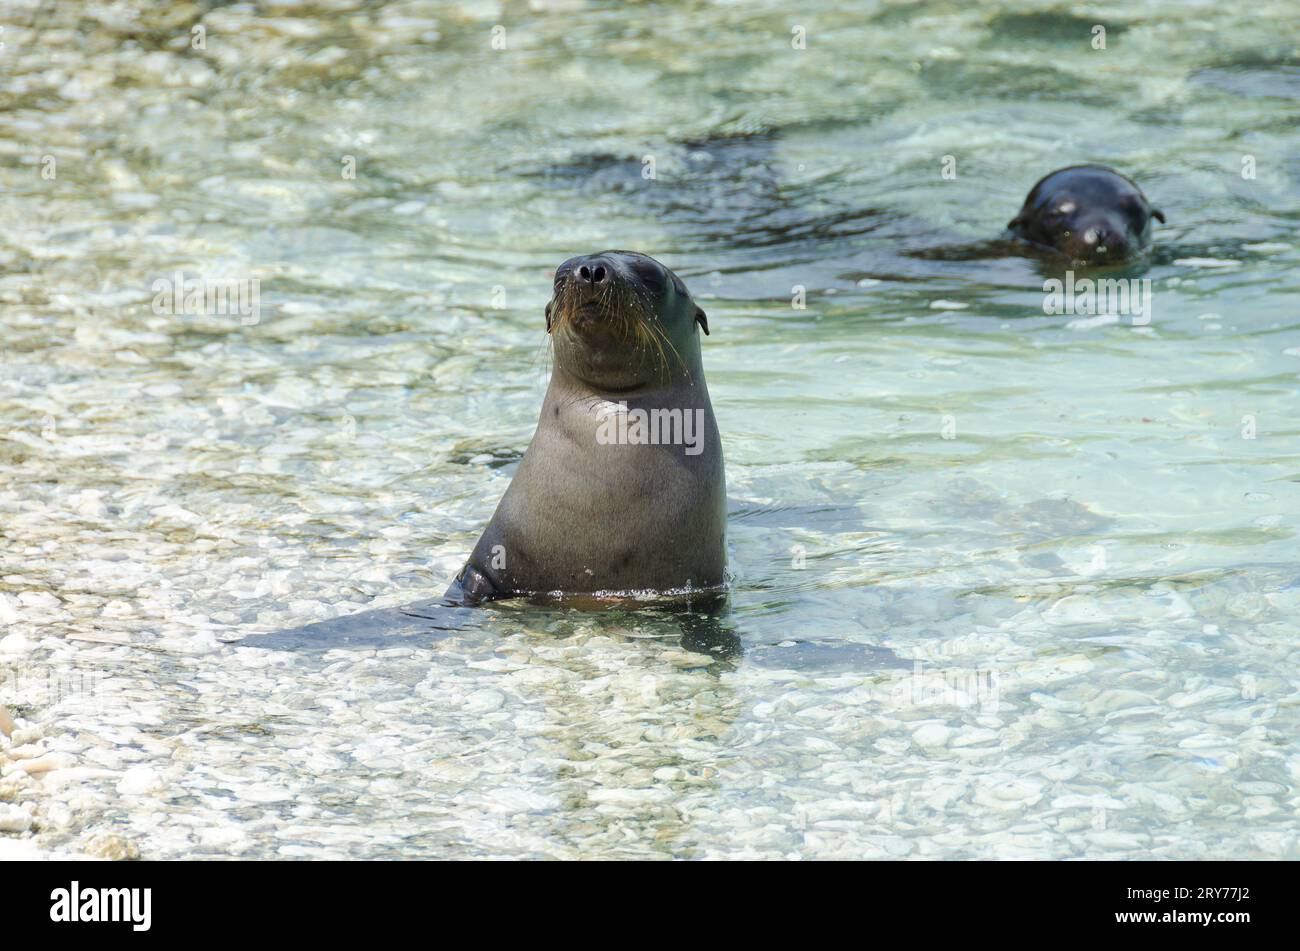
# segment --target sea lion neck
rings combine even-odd
[[[568,370],[557,362],[552,372],[551,388],[565,393],[587,397],[593,396],[609,398],[613,401],[651,394],[671,386],[669,382],[654,380],[617,380],[599,381],[580,376]]]

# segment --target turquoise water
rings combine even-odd
[[[15,854],[290,857],[1297,857],[1300,444],[1297,247],[1300,62],[1288,37],[1294,2],[1241,7],[1144,0],[1096,17],[1048,4],[781,4],[339,3],[5,5],[0,85],[0,698],[20,727],[0,753],[0,847]],[[676,269],[710,315],[703,359],[727,457],[732,630],[743,650],[724,660],[683,648],[677,627],[650,613],[593,615],[502,603],[457,637],[386,648],[314,654],[250,649],[259,633],[436,595],[464,561],[530,438],[549,371],[542,311],[561,260],[607,247],[639,248]],[[1081,160],[1108,163],[1130,174],[1169,218],[1139,276],[1152,280],[1151,323],[1043,313],[1044,264],[1027,258],[966,259],[947,250],[996,237],[1040,174]],[[175,274],[261,282],[257,317],[156,314],[154,282]]]

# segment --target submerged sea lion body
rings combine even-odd
[[[556,361],[535,434],[511,483],[445,600],[469,604],[509,596],[673,593],[717,587],[725,580],[725,479],[721,444],[703,373],[698,329],[707,333],[707,319],[675,274],[648,256],[627,251],[608,251],[567,261],[556,272],[555,294],[546,311]]]
[[[1108,264],[1128,261],[1144,253],[1151,245],[1152,219],[1165,222],[1164,213],[1152,206],[1140,188],[1131,180],[1113,169],[1096,165],[1078,165],[1059,169],[1043,177],[1031,189],[1019,213],[1007,226],[1013,235],[1039,248],[1057,252],[1083,264]]]

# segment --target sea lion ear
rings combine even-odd
[[[709,335],[709,331],[706,313],[696,304],[694,315],[694,319],[701,327],[706,335]]]
[[[1009,222],[1006,227],[1010,230],[1017,230],[1019,226],[1023,223],[1023,216],[1019,214]]]
[[[548,334],[551,332],[552,326],[551,312],[553,304],[552,300],[547,302],[545,309],[546,329]]]
[[[1162,224],[1166,223],[1166,218],[1163,212],[1157,208],[1152,208],[1151,214],[1153,218],[1159,220]]]

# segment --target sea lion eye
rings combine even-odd
[[[637,262],[635,268],[637,275],[648,291],[657,294],[662,292],[665,286],[664,278],[658,267],[649,262]]]

